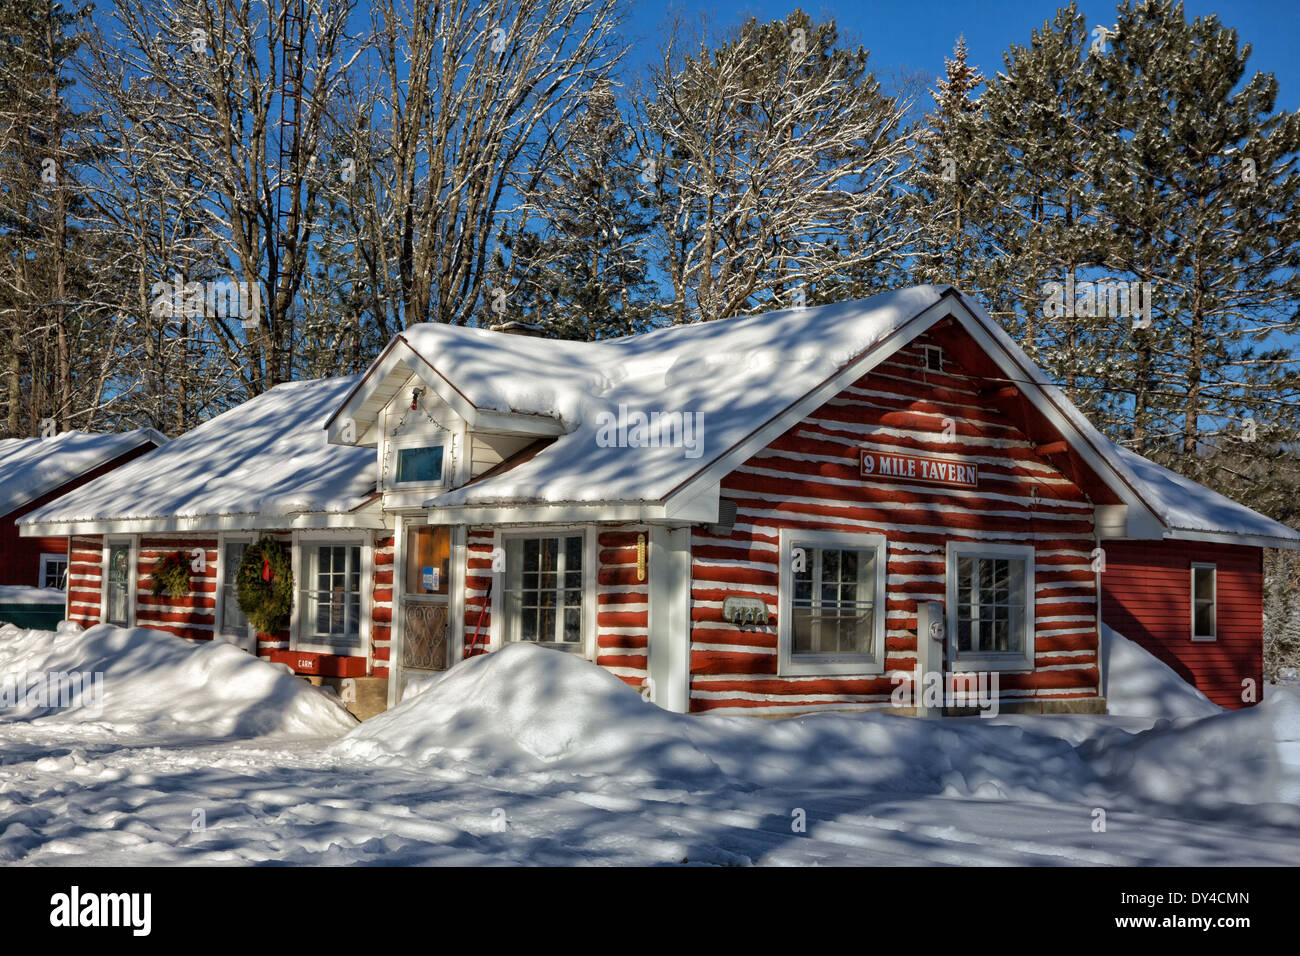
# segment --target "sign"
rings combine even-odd
[[[978,465],[942,459],[875,453],[862,449],[860,453],[860,473],[863,478],[894,479],[902,481],[938,484],[954,487],[978,488]]]
[[[431,593],[437,591],[440,583],[440,569],[426,566],[422,568],[422,586],[424,591]]]

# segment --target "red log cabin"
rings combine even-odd
[[[0,585],[64,589],[68,562],[68,540],[63,535],[21,536],[16,521],[32,511],[101,476],[107,474],[163,444],[167,438],[150,428],[120,433],[94,433],[68,431],[46,438],[15,438],[0,440]]]
[[[309,674],[376,682],[391,706],[411,679],[520,640],[591,659],[671,711],[777,715],[890,706],[895,688],[934,673],[950,686],[970,674],[995,674],[1001,708],[1034,712],[1104,711],[1103,623],[1144,646],[1218,703],[1232,708],[1257,699],[1262,669],[1260,549],[1300,547],[1300,534],[1140,457],[1102,436],[975,302],[949,286],[919,286],[853,302],[730,319],[595,342],[558,341],[445,325],[418,325],[397,334],[362,376],[282,385],[26,516],[23,534],[72,536],[70,618],[151,627],[196,640],[225,639]],[[244,548],[263,536],[279,537],[291,554],[294,602],[275,634],[254,634],[236,600],[233,574]],[[155,598],[149,586],[156,563],[177,552],[195,559],[187,595]]]

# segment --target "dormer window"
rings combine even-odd
[[[439,444],[402,447],[396,449],[396,470],[394,478],[394,485],[418,485],[441,484],[443,476],[444,445]]]

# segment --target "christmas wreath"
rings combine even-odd
[[[178,597],[186,595],[190,589],[190,566],[184,554],[178,550],[164,556],[159,562],[152,575],[152,592],[155,597],[163,596]]]
[[[260,634],[274,634],[285,624],[291,611],[293,599],[293,576],[290,555],[277,539],[264,537],[244,551],[236,576],[236,588],[238,604],[248,620]]]

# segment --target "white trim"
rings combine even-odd
[[[887,606],[886,568],[888,557],[888,542],[883,534],[794,529],[782,527],[779,534],[778,639],[778,676],[840,675],[845,676],[877,676],[884,673]],[[872,614],[873,629],[871,653],[866,655],[796,655],[792,653],[793,631],[793,549],[796,545],[836,549],[873,550],[875,574]]]
[[[405,575],[405,526],[407,518],[400,514],[394,516],[393,553],[392,615],[390,622],[390,644],[388,668],[387,706],[390,710],[398,704],[399,686],[405,681],[401,663],[403,656],[403,635],[404,616],[402,605]]]
[[[693,491],[685,500],[686,506],[676,505],[681,493],[666,503],[616,502],[498,505],[439,505],[436,499],[425,502],[430,523],[479,526],[520,524],[525,525],[606,523],[630,523],[643,524],[657,522],[705,523],[717,521],[717,484],[710,489]]]
[[[1192,562],[1189,567],[1189,612],[1190,618],[1189,622],[1190,640],[1199,643],[1210,643],[1217,642],[1218,622],[1217,577],[1217,564],[1209,562]],[[1197,599],[1195,589],[1196,569],[1207,569],[1211,571],[1212,596],[1211,603],[1214,613],[1214,625],[1215,633],[1211,635],[1197,635],[1196,630],[1196,609]]]
[[[1183,541],[1230,544],[1267,548],[1294,550],[1300,550],[1300,537],[1292,538],[1273,537],[1263,535],[1202,531],[1183,529],[1170,529],[1163,534],[1164,539]]]
[[[453,525],[451,529],[451,559],[449,573],[450,598],[449,603],[449,631],[447,642],[449,655],[448,668],[453,666],[464,658],[465,627],[465,597],[468,553],[467,548],[467,528],[463,525]]]
[[[51,561],[64,563],[63,590],[69,590],[70,568],[71,562],[69,553],[43,553],[39,554],[38,569],[38,578],[37,587],[45,588],[46,570],[46,564]]]
[[[691,531],[689,527],[672,528],[662,525],[651,525],[648,530],[649,562],[647,609],[647,672],[652,681],[654,703],[670,712],[687,713],[690,705],[690,667],[691,635],[690,631]]]
[[[352,512],[304,513],[293,515],[266,515],[256,514],[180,517],[120,518],[73,521],[19,523],[20,537],[148,534],[155,533],[240,531],[247,532],[269,532],[302,529],[322,530],[337,529],[361,532],[370,529],[379,530],[387,527],[387,521],[381,510],[366,505]]]
[[[1019,545],[997,544],[975,541],[961,542],[949,540],[946,545],[946,599],[949,657],[949,669],[956,672],[991,671],[1032,672],[1035,668],[1035,608],[1036,604],[1035,577],[1036,552],[1033,545]],[[982,558],[1014,558],[1024,560],[1025,576],[1023,584],[1025,604],[1023,619],[1022,650],[1017,652],[959,652],[957,631],[959,612],[957,595],[958,579],[956,562],[959,556]]]

